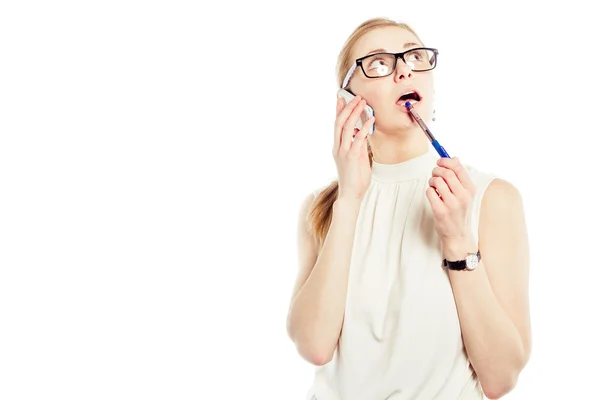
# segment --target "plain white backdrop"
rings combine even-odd
[[[295,240],[298,207],[304,195],[336,178],[331,149],[336,96],[335,69],[337,55],[349,33],[366,18],[383,16],[410,23],[427,45],[440,49],[436,80],[436,121],[430,128],[451,155],[515,183],[524,199],[531,243],[531,307],[534,353],[517,386],[507,399],[597,398],[600,285],[598,187],[598,32],[591,7],[575,1],[553,5],[540,1],[471,2],[381,1],[359,2],[143,2],[139,1],[51,2],[6,1],[0,9],[0,399],[223,399],[248,398],[301,400],[312,379],[313,368],[299,357],[285,333],[285,318],[297,267]]]

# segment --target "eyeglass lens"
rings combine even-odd
[[[362,60],[362,66],[365,73],[368,77],[381,77],[389,75],[394,71],[396,59],[395,55],[391,54],[375,54]],[[420,49],[403,54],[404,58],[411,71],[422,71],[429,70],[435,67],[436,57],[434,52],[430,50]]]

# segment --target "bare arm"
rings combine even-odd
[[[312,364],[321,365],[328,363],[333,357],[342,328],[346,302],[349,267],[360,203],[354,200],[338,199],[334,204],[331,225],[322,247],[319,252],[316,240],[308,231],[307,211],[313,199],[312,193],[302,204],[298,225],[298,245],[299,271],[294,287],[287,320],[287,330],[300,355]]]
[[[479,228],[479,246],[483,260],[473,272],[449,271],[452,286],[457,306],[466,351],[487,397],[494,400],[502,397],[514,387],[521,371],[527,363],[531,349],[528,292],[528,277],[529,265],[528,240],[520,195],[516,189],[506,181],[493,180],[485,193],[482,205]],[[459,243],[449,243],[444,246],[445,257],[449,259],[461,259],[469,252],[477,252],[473,238]]]

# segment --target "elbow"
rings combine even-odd
[[[514,373],[510,374],[507,374],[503,377],[498,375],[488,382],[482,382],[482,388],[485,395],[488,399],[493,400],[499,399],[506,395],[513,390],[517,383],[518,377],[518,373]]]
[[[301,353],[302,356],[306,361],[315,366],[322,366],[327,364],[333,359],[333,354],[328,352],[321,352],[318,351],[314,352],[307,352]]]
[[[286,323],[286,328],[288,336],[294,344],[297,352],[305,361],[315,366],[322,366],[328,364],[333,358],[339,337],[333,342],[327,339],[328,335],[324,332],[314,326],[311,327],[298,321],[294,320],[292,313],[290,311]]]
[[[483,387],[483,392],[487,399],[492,400],[496,400],[501,398],[510,392],[514,387],[515,386],[506,385],[502,385],[504,386]]]
[[[309,337],[301,332],[295,331],[288,323],[287,331],[290,338],[294,344],[299,355],[306,361],[315,366],[322,366],[328,364],[332,359],[335,351],[335,347],[332,349],[320,340]]]
[[[328,364],[332,360],[335,349],[331,349],[323,343],[316,343],[312,340],[296,338],[295,340],[293,339],[295,345],[298,353],[304,360],[315,366],[322,366]]]
[[[481,386],[486,397],[491,400],[499,399],[511,392],[516,386],[521,372],[525,367],[529,359],[529,352],[522,352],[519,358],[499,369],[485,371],[487,372],[483,375],[488,379],[481,379]]]

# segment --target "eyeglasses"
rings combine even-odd
[[[365,56],[355,60],[354,64],[347,74],[342,85],[342,89],[346,87],[350,79],[358,66],[360,66],[364,74],[368,78],[379,78],[389,76],[396,70],[397,60],[400,59],[413,71],[418,72],[428,71],[434,69],[437,64],[438,49],[430,48],[420,47],[411,49],[405,52],[397,53],[378,53]]]

